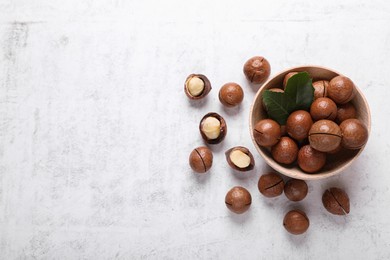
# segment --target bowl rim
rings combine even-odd
[[[252,120],[255,103],[258,99],[261,92],[269,83],[271,81],[282,74],[286,74],[295,70],[303,70],[303,72],[305,68],[315,68],[327,70],[338,75],[343,76],[345,75],[333,69],[327,67],[315,65],[303,65],[289,68],[276,73],[276,74],[271,77],[258,89],[256,94],[253,99],[250,110],[249,115],[249,129],[252,141],[256,149],[261,156],[270,167],[276,171],[286,176],[293,178],[305,180],[316,180],[323,179],[338,175],[350,166],[355,160],[361,154],[365,147],[367,143],[360,149],[354,157],[346,163],[338,168],[327,173],[316,173],[312,174],[304,172],[298,168],[297,168],[300,172],[297,174],[292,174],[287,171],[286,173],[286,168],[281,165],[273,160],[266,157],[265,153],[261,150],[259,145],[255,141],[253,133],[253,127]],[[371,114],[369,106],[367,101],[364,95],[359,88],[355,83],[355,88],[361,97],[364,102],[365,107],[367,111],[367,124],[368,136],[370,136],[371,128]]]

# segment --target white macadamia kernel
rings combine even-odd
[[[198,77],[192,77],[187,81],[186,85],[189,93],[193,96],[199,96],[203,91],[205,87],[203,80]]]
[[[220,130],[221,125],[220,121],[217,118],[213,117],[207,117],[202,123],[202,131],[206,136],[207,138],[211,139],[215,139],[219,137],[221,129]]]
[[[235,165],[240,168],[245,168],[249,166],[251,161],[250,157],[246,154],[243,152],[239,150],[233,150],[230,154],[229,156],[231,161]]]

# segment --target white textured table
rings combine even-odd
[[[118,0],[88,1],[2,0],[0,4],[0,259],[311,259],[390,259],[390,134],[390,14],[390,3],[384,0],[364,1],[286,1],[128,1]],[[309,182],[309,196],[299,204],[290,202],[283,196],[268,200],[258,194],[257,183],[260,174],[268,169],[251,144],[248,126],[249,110],[255,92],[247,83],[242,73],[242,66],[246,59],[257,54],[266,56],[271,64],[273,73],[296,65],[317,64],[333,68],[352,78],[365,94],[371,106],[372,130],[368,145],[358,160],[342,176],[316,182]],[[213,148],[215,156],[213,168],[208,175],[198,176],[192,173],[187,162],[190,151],[202,143],[197,127],[201,116],[210,111],[219,112],[227,119],[229,130],[226,140]],[[346,218],[329,215],[321,205],[322,191],[332,185],[346,188],[351,200],[351,213]],[[255,155],[256,169],[245,175],[233,173],[225,162],[224,151],[234,145],[248,146]],[[197,105],[189,102],[183,91],[183,83],[187,75],[194,72],[207,74],[214,87],[207,99]],[[225,208],[224,195],[234,185],[241,185],[250,189],[253,199],[251,210],[243,215],[233,215]],[[305,209],[312,224],[304,236],[291,236],[283,228],[282,219],[286,211],[295,207]],[[226,110],[219,104],[218,87],[229,81],[236,81],[246,89],[244,102],[239,109]]]

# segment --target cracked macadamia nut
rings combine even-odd
[[[199,129],[203,139],[209,144],[217,144],[221,142],[222,142],[225,137],[227,132],[227,128],[225,120],[218,114],[216,113],[208,113],[202,118],[200,123],[199,125]]]
[[[279,124],[275,121],[271,119],[264,119],[257,122],[253,130],[253,132],[254,138],[258,145],[263,146],[272,146],[276,144],[279,140],[281,136],[281,128]]]
[[[345,215],[349,213],[350,211],[350,205],[349,198],[346,192],[339,188],[333,187],[328,189],[324,192],[324,193],[322,197],[322,202],[326,210],[331,213],[337,215]]]
[[[299,73],[297,72],[291,72],[285,75],[287,76],[284,77],[283,84],[283,89],[285,89],[287,85],[288,80],[293,76]]]
[[[294,235],[299,235],[305,233],[309,227],[310,223],[310,222],[307,216],[304,211],[298,210],[293,210],[288,212],[285,216],[283,220],[283,225],[288,232]]]
[[[226,151],[225,156],[226,154],[226,159],[229,165],[234,169],[240,171],[248,171],[253,169],[255,164],[255,162],[253,156],[250,151],[246,148],[241,146],[237,146]]]
[[[219,92],[219,99],[221,103],[225,106],[229,107],[233,107],[238,105],[242,102],[244,97],[244,93],[241,87],[241,86],[236,83],[230,82],[232,83],[227,83],[222,86]]]
[[[354,106],[351,102],[348,102],[348,103],[341,105],[338,106],[337,113],[336,122],[340,123],[347,119],[357,118],[356,117],[356,110]]]
[[[346,119],[348,120],[344,120],[340,125],[340,127],[342,134],[342,138],[341,143],[344,148],[349,149],[359,149],[363,147],[366,143],[368,139],[368,131],[366,127],[360,120],[356,119]]]
[[[211,85],[210,82],[206,76],[201,74],[192,74],[187,77],[187,78],[184,85],[184,89],[185,93],[189,98],[194,100],[203,98],[204,97],[209,93],[211,89]]]
[[[269,62],[263,57],[259,56],[255,56],[255,57],[250,58],[244,65],[243,71],[248,81],[255,84],[260,84],[266,81],[270,74],[271,68]]]
[[[310,114],[306,111],[302,110],[297,110],[290,114],[287,119],[286,126],[287,133],[293,138],[298,141],[300,141],[306,138],[307,138],[310,129],[313,123],[313,121]]]
[[[286,164],[290,164],[294,162],[296,160],[298,152],[298,147],[294,140],[289,137],[281,137],[279,142],[274,146],[271,149],[271,153],[274,160],[279,163]]]
[[[337,114],[337,107],[336,103],[332,100],[326,97],[322,97],[315,100],[314,101],[311,105],[310,110],[310,114],[313,120],[318,121],[316,120],[325,119],[332,120],[332,121],[336,118]]]
[[[332,121],[323,119],[325,120],[320,120],[314,123],[311,128],[309,132],[309,138],[310,146],[316,150],[323,152],[327,152],[335,150],[339,146],[341,142],[341,132],[340,128],[337,124]]]
[[[250,194],[248,190],[242,187],[238,186],[236,186],[231,189],[226,195],[225,199],[225,203],[228,209],[235,213],[240,214],[241,214],[248,210],[250,207],[252,199]]]
[[[208,171],[211,167],[213,162],[213,155],[210,149],[204,146],[202,146],[194,149],[191,153],[189,157],[189,163],[191,167],[195,172],[200,173],[204,173]]]
[[[313,173],[317,172],[323,168],[326,162],[326,153],[318,151],[314,149],[309,145],[302,146],[298,153],[298,164],[300,168],[304,171],[309,173]]]
[[[305,181],[296,179],[289,179],[284,186],[284,192],[287,198],[292,201],[299,201],[303,200],[306,196],[308,192],[308,187]]]
[[[258,188],[261,194],[262,194],[266,197],[270,197],[269,198],[278,196],[282,194],[284,186],[284,182],[281,176],[273,172],[271,172],[261,176],[258,182]]]
[[[335,103],[340,104],[344,104],[348,102],[354,98],[355,94],[355,87],[353,82],[348,78],[344,76],[337,76],[330,81],[327,89],[327,93],[328,97],[332,99]]]
[[[325,80],[321,80],[319,81],[313,82],[314,94],[314,100],[321,97],[326,97],[327,95],[327,90],[329,83],[330,82]]]

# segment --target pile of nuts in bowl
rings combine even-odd
[[[307,110],[297,109],[281,117],[278,108],[288,110],[295,104],[293,98],[298,99],[299,92],[293,97],[287,93],[289,86],[289,82],[303,73],[291,72],[284,77],[283,88],[273,88],[265,91],[263,95],[263,104],[270,118],[260,120],[254,125],[253,134],[256,143],[260,146],[269,148],[273,159],[280,164],[289,165],[297,162],[298,166],[306,173],[315,173],[321,170],[326,164],[327,154],[334,154],[342,152],[342,148],[354,150],[362,148],[368,140],[368,129],[356,116],[356,109],[350,101],[354,98],[356,89],[353,82],[345,76],[337,76],[329,81],[323,80],[315,81],[312,85],[312,99],[307,101]],[[285,104],[293,99],[291,106]]]
[[[269,148],[274,160],[282,164],[292,164],[296,162],[302,170],[308,173],[314,173],[320,170],[326,163],[326,153],[338,153],[342,149],[358,149],[364,146],[368,138],[368,130],[356,117],[356,109],[349,101],[354,97],[355,87],[351,80],[343,76],[334,77],[330,82],[323,80],[319,80],[308,85],[311,92],[311,100],[306,99],[307,109],[295,109],[281,120],[278,114],[275,121],[272,114],[272,106],[268,106],[266,101],[264,108],[271,118],[261,120],[256,123],[253,132],[254,139],[258,145]],[[295,202],[303,200],[309,191],[305,180],[291,179],[285,183],[282,177],[278,173],[270,172],[262,175],[259,180],[258,185],[259,192],[266,197],[271,198],[284,194],[290,200]],[[200,135],[207,145],[213,145],[221,142],[226,138],[227,126],[225,119],[217,113],[211,112],[201,118],[199,125]],[[324,192],[322,200],[325,209],[332,214],[344,215],[349,213],[349,198],[345,191],[336,187],[331,187]],[[256,84],[263,84],[270,75],[270,64],[265,58],[257,56],[248,60],[244,66],[244,73],[249,82]],[[225,152],[227,164],[236,171],[248,171],[254,168],[255,162],[252,154],[246,147],[238,146],[230,149]],[[241,214],[247,211],[250,207],[252,200],[251,194],[243,187],[237,186],[226,192],[225,203],[228,209],[237,214]],[[204,74],[192,74],[187,77],[184,86],[184,91],[191,100],[198,100],[207,96],[212,89],[210,82]],[[194,148],[189,157],[189,164],[195,173],[206,173],[213,165],[213,152],[206,146]],[[283,220],[283,225],[288,232],[295,235],[304,233],[309,227],[309,219],[303,211],[297,209],[287,212]],[[224,106],[231,107],[237,106],[243,101],[244,93],[242,88],[236,83],[231,82],[222,86],[219,92],[219,100]],[[268,89],[267,92],[278,93],[276,99],[289,92],[289,82],[299,82],[300,78],[307,76],[299,72],[293,72],[286,75],[281,88]]]

